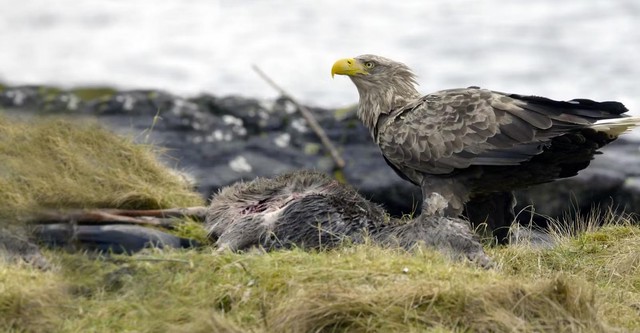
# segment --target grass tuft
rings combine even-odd
[[[585,261],[593,255],[579,247],[573,238],[554,249],[498,248],[491,250],[501,266],[500,270],[485,271],[463,263],[452,263],[440,254],[424,248],[407,251],[381,248],[371,245],[356,245],[324,252],[306,252],[299,249],[266,253],[257,250],[242,254],[216,253],[213,249],[149,251],[137,256],[116,256],[109,259],[94,260],[83,255],[52,252],[60,270],[51,284],[52,273],[31,272],[39,279],[16,281],[6,274],[3,283],[10,283],[15,293],[37,304],[46,304],[52,292],[64,308],[51,309],[52,313],[11,311],[0,314],[22,317],[14,326],[27,325],[34,318],[50,318],[43,322],[54,331],[179,331],[274,332],[379,332],[388,331],[421,332],[427,330],[446,332],[519,332],[542,331],[565,332],[609,332],[616,329],[633,330],[640,328],[637,306],[640,294],[637,268],[624,270],[617,264],[600,265]],[[609,247],[600,255],[609,258],[632,252],[631,244],[619,240],[620,248]],[[20,303],[16,297],[10,298],[3,310],[16,308]],[[626,235],[622,239],[638,241],[638,237]],[[21,268],[5,268],[20,272]]]
[[[57,332],[60,324],[60,318],[68,314],[73,307],[66,289],[66,285],[61,277],[52,272],[45,272],[23,265],[9,265],[0,261],[0,331],[7,332]]]
[[[190,190],[185,182],[160,164],[156,157],[162,152],[150,146],[134,145],[130,139],[119,137],[91,122],[74,123],[56,118],[39,118],[18,121],[0,113],[0,152],[3,162],[0,166],[0,218],[11,220],[40,208],[79,208],[116,207],[138,209],[149,209],[169,207],[202,205],[203,201],[199,195]]]
[[[276,324],[274,331],[308,332],[340,331],[359,332],[395,331],[421,331],[427,328],[485,332],[534,331],[543,328],[550,331],[572,330],[579,331],[589,328],[595,331],[603,331],[602,324],[598,321],[591,287],[581,281],[576,281],[562,275],[556,277],[528,283],[524,283],[512,277],[482,276],[476,271],[456,268],[456,276],[439,277],[430,276],[425,279],[411,279],[398,283],[389,283],[376,288],[369,285],[357,286],[307,285],[289,302],[279,306],[273,320]]]

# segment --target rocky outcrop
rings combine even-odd
[[[138,142],[155,144],[168,148],[163,157],[167,164],[194,176],[199,192],[208,197],[224,186],[240,180],[251,180],[258,176],[269,176],[300,169],[311,169],[329,173],[335,172],[333,162],[321,144],[292,105],[284,100],[264,101],[234,96],[221,97],[209,95],[185,98],[158,91],[116,91],[108,89],[80,89],[65,91],[50,88],[49,87],[5,87],[0,93],[0,106],[9,112],[57,113],[94,118],[117,131],[134,137]],[[523,212],[518,216],[523,222],[534,220],[538,223],[545,223],[541,215],[557,217],[576,208],[584,211],[594,206],[616,206],[629,212],[640,212],[640,152],[636,141],[620,139],[602,150],[590,167],[583,171],[576,177],[534,187],[517,193],[519,211],[533,205],[536,215]],[[385,163],[367,131],[356,118],[355,109],[333,110],[310,108],[313,113],[334,143],[338,146],[347,163],[346,168],[335,176],[342,177],[365,197],[381,204],[394,215],[409,214],[416,210],[421,202],[419,189],[398,177]]]

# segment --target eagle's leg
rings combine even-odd
[[[429,216],[434,215],[450,217],[457,217],[461,215],[465,204],[469,197],[469,192],[468,188],[461,179],[451,178],[446,178],[431,176],[425,176],[422,181],[421,186],[423,198],[423,203],[422,214]]]
[[[473,196],[466,204],[465,211],[465,215],[476,229],[480,228],[480,233],[493,238],[499,244],[504,244],[508,242],[509,229],[515,218],[514,208],[516,203],[516,200],[512,192],[495,192],[495,193]]]

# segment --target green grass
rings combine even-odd
[[[0,263],[0,331],[15,332],[338,332],[607,332],[640,331],[640,230],[631,219],[606,213],[584,218],[582,229],[555,233],[557,245],[549,249],[514,246],[486,249],[498,264],[498,269],[486,271],[465,263],[454,263],[430,249],[418,248],[411,251],[385,249],[371,245],[350,245],[326,252],[308,252],[297,250],[263,253],[257,250],[242,254],[220,253],[208,247],[198,250],[151,250],[135,256],[115,256],[108,259],[91,259],[86,255],[47,251],[56,269],[42,272],[25,265]],[[66,121],[51,119],[23,122],[0,116],[0,136],[9,138],[10,143],[0,142],[0,153],[5,163],[0,164],[0,200],[10,215],[37,207],[162,207],[203,204],[196,194],[186,189],[183,182],[157,162],[153,147],[133,145],[129,139],[119,138],[93,124],[73,125]],[[197,224],[188,221],[177,230],[181,235],[204,237]],[[596,222],[605,222],[605,227],[596,227]]]
[[[86,88],[80,87],[82,88],[77,88],[70,90],[70,94],[71,93],[83,101],[89,101],[109,98],[116,94],[117,91],[115,89],[107,87],[92,87]]]
[[[485,271],[464,263],[453,263],[429,249],[417,249],[410,252],[386,249],[370,245],[351,246],[326,252],[284,251],[267,253],[219,254],[208,248],[200,251],[154,251],[131,257],[117,257],[107,260],[93,260],[81,255],[50,253],[60,270],[52,272],[39,272],[27,267],[15,266],[0,267],[0,289],[12,291],[0,294],[0,328],[7,330],[82,332],[137,331],[141,332],[174,331],[282,332],[289,331],[352,332],[491,331],[610,332],[615,328],[623,330],[640,330],[640,280],[638,247],[640,240],[640,228],[628,226],[610,226],[600,230],[565,239],[553,249],[537,250],[525,247],[492,248],[491,253],[499,262],[500,269]],[[591,240],[602,233],[609,235],[606,243]]]

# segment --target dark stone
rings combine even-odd
[[[120,225],[116,224],[106,225],[75,225],[68,223],[48,224],[37,226],[32,232],[32,237],[43,245],[54,248],[63,248],[74,251],[85,251],[109,254],[135,253],[143,249],[152,247],[159,248],[186,248],[198,246],[197,242],[179,237],[151,228],[134,225]]]
[[[612,205],[618,210],[630,213],[639,214],[640,212],[640,177],[633,176],[626,179],[620,188],[612,195],[611,200]]]
[[[522,191],[517,192],[517,200],[516,213],[520,212],[519,220],[524,222],[533,221],[539,225],[545,223],[546,217],[560,218],[565,214],[571,215],[577,212],[587,212],[596,207],[606,207],[616,203],[612,199],[621,190],[626,176],[614,170],[600,168],[592,166],[580,172],[578,176],[532,187]]]
[[[51,268],[51,266],[48,260],[41,252],[38,246],[30,240],[26,230],[10,226],[4,227],[0,226],[0,261],[11,263],[23,262],[40,269],[47,270]]]

